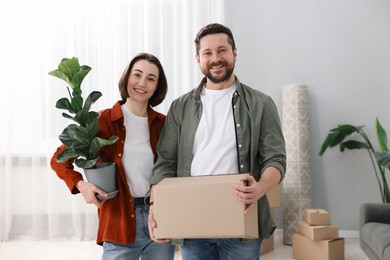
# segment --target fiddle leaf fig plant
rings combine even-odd
[[[99,114],[94,111],[90,111],[92,104],[96,102],[103,94],[98,91],[92,91],[84,101],[82,94],[81,85],[84,79],[91,70],[90,66],[79,64],[78,58],[74,57],[72,58],[63,58],[59,64],[57,69],[49,72],[49,75],[62,79],[68,84],[67,89],[69,94],[69,98],[65,97],[59,99],[56,103],[56,108],[68,111],[62,113],[63,117],[74,121],[67,126],[59,136],[60,141],[67,147],[56,158],[57,162],[64,162],[70,159],[75,159],[75,163],[79,168],[88,169],[95,167],[99,156],[99,151],[102,147],[113,144],[119,139],[115,135],[107,140],[96,136],[100,129],[98,121]]]
[[[390,153],[388,147],[388,141],[387,134],[377,118],[375,120],[375,126],[377,139],[380,151],[375,150],[368,136],[363,130],[364,126],[356,126],[348,124],[344,124],[330,130],[330,132],[327,136],[322,145],[319,154],[322,156],[327,149],[339,145],[340,151],[359,149],[367,149],[374,171],[379,187],[380,192],[383,203],[390,203],[390,192],[386,177],[386,169],[390,172]],[[359,139],[345,139],[350,136],[355,137]]]

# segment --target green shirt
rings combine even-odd
[[[286,160],[285,144],[281,128],[278,112],[272,98],[239,82],[236,77],[237,87],[232,99],[232,106],[234,118],[237,144],[238,166],[240,173],[246,173],[250,172],[258,182],[263,171],[268,167],[272,166],[280,170],[282,180],[285,176]],[[167,177],[178,177],[191,176],[191,167],[195,134],[202,114],[202,105],[200,94],[206,79],[205,77],[197,88],[173,101],[169,111],[157,145],[158,158],[153,170],[151,183],[155,184]],[[259,238],[269,238],[275,228],[267,198],[264,196],[258,200],[258,210]]]

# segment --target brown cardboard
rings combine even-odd
[[[262,240],[260,251],[260,255],[263,255],[267,253],[272,251],[274,248],[274,235],[272,234],[269,238],[265,239]]]
[[[297,233],[293,235],[292,240],[293,258],[301,260],[344,260],[344,242],[345,244],[344,238],[338,238],[327,240],[323,240],[315,241]]]
[[[322,209],[305,209],[305,221],[310,225],[329,225],[329,214],[326,210]]]
[[[154,216],[157,226],[155,229],[155,234],[156,238],[169,238],[173,239],[182,238],[258,238],[257,204],[244,216],[245,205],[237,199],[234,193],[234,185],[243,185],[241,179],[244,174],[230,174],[228,175],[166,178],[154,187]]]
[[[276,208],[281,206],[281,198],[280,200],[281,194],[280,196],[281,192],[280,184],[276,186],[266,194],[270,207],[271,208]]]
[[[334,226],[323,226],[325,225],[317,226],[312,226],[307,223],[307,222],[303,221],[299,221],[297,224],[297,229],[300,234],[304,236],[313,240],[322,240],[338,238],[338,228]]]

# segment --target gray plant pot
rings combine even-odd
[[[95,196],[100,200],[105,200],[110,199],[116,196],[119,192],[116,181],[116,167],[114,162],[108,162],[106,163],[96,164],[96,168],[90,169],[84,169],[85,176],[88,182],[93,184],[102,190],[109,194],[106,198],[98,194]]]

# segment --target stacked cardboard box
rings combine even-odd
[[[305,209],[305,220],[297,222],[297,227],[298,233],[293,235],[292,240],[293,258],[301,260],[310,260],[314,259],[319,260],[344,260],[344,238],[339,237],[338,228],[329,224],[329,214],[326,210],[320,209]]]

